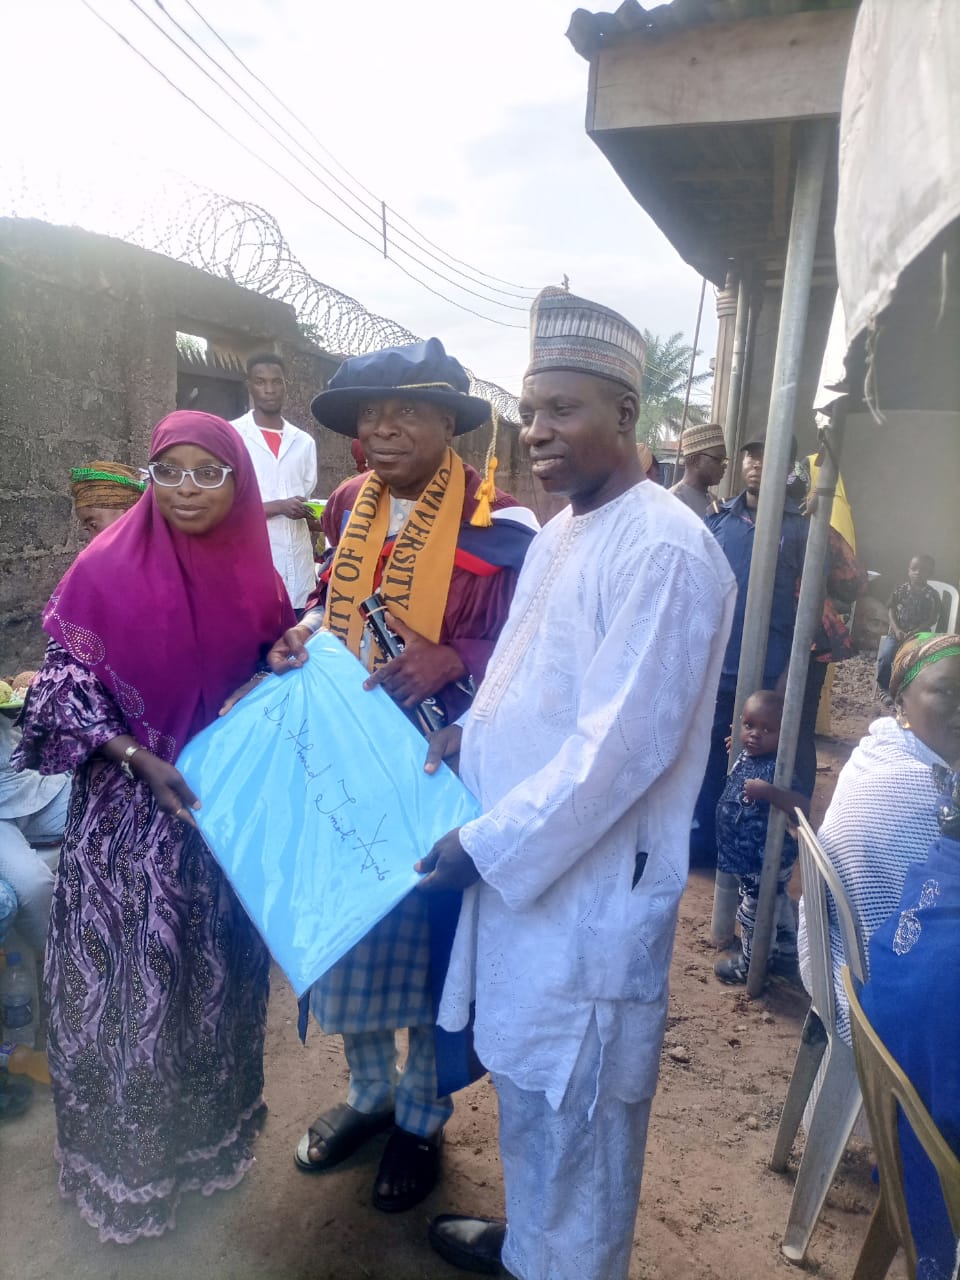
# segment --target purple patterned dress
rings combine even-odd
[[[269,955],[196,831],[160,812],[149,788],[94,753],[111,738],[129,731],[115,702],[95,677],[51,640],[25,709],[19,763],[46,773],[76,770],[48,935],[45,978],[51,1009],[48,1050],[57,1118],[61,1189],[104,1240],[126,1243],[173,1228],[181,1193],[197,1189],[205,1194],[237,1185],[252,1162],[252,1145],[265,1120],[262,1062],[268,988]]]

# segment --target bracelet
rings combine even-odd
[[[131,767],[131,759],[143,748],[139,744],[126,747],[118,763],[120,768],[126,775],[129,779],[134,780],[135,776]]]

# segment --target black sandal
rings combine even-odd
[[[324,1172],[335,1167],[348,1158],[369,1140],[393,1124],[393,1109],[371,1114],[360,1112],[343,1102],[329,1109],[317,1118],[300,1141],[295,1152],[295,1164],[302,1171],[311,1173]],[[323,1161],[312,1160],[309,1155],[310,1148],[316,1146],[321,1141],[328,1152]]]
[[[404,1212],[421,1202],[434,1188],[438,1180],[440,1167],[440,1154],[443,1138],[443,1130],[430,1138],[424,1138],[398,1128],[391,1134],[381,1160],[373,1191],[373,1206],[382,1211],[392,1213]]]

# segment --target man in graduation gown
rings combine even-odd
[[[531,514],[492,484],[492,465],[484,479],[450,447],[453,437],[481,426],[492,417],[489,403],[468,394],[469,378],[436,338],[347,360],[311,406],[323,427],[358,439],[371,470],[342,483],[327,502],[322,523],[331,552],[312,611],[272,651],[269,662],[279,672],[305,660],[304,640],[321,625],[332,631],[372,670],[366,688],[381,685],[408,711],[427,698],[437,698],[451,722],[464,711],[481,679],[508,610],[521,563],[537,525]],[[438,1174],[443,1126],[453,1110],[449,1096],[438,1097],[427,901],[413,893],[312,987],[309,1005],[325,1032],[341,1033],[351,1076],[347,1100],[318,1116],[298,1144],[295,1163],[307,1173],[334,1168],[375,1134],[393,1125],[374,1185],[373,1204],[388,1213],[409,1209],[431,1191]],[[358,604],[378,590],[388,603],[387,621],[405,648],[389,662],[365,630]],[[395,1031],[407,1027],[410,1045],[403,1073],[397,1078]]]
[[[469,1271],[496,1272],[500,1264],[521,1280],[625,1280],[628,1273],[647,1128],[667,1010],[667,979],[680,896],[686,880],[690,820],[708,749],[713,704],[733,611],[735,580],[718,545],[695,514],[643,475],[634,440],[645,343],[634,326],[606,307],[550,289],[533,306],[531,358],[520,401],[521,440],[543,487],[571,501],[533,540],[506,623],[462,731],[461,777],[483,806],[483,815],[443,837],[421,863],[423,889],[466,888],[440,1012],[442,1027],[463,1027],[475,1000],[475,1047],[498,1092],[507,1224],[449,1215],[433,1220],[430,1242],[449,1261]],[[428,771],[461,737],[456,726],[432,738]]]

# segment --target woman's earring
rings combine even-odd
[[[909,721],[901,708],[897,708],[896,717],[899,726],[905,730],[910,730],[911,726]]]

